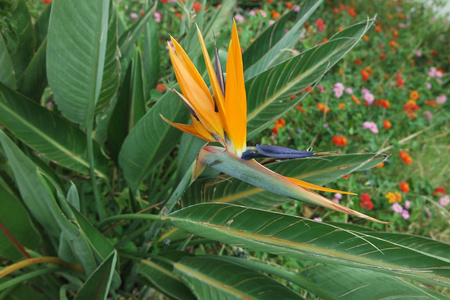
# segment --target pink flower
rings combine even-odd
[[[235,17],[234,17],[236,21],[240,23],[243,22],[245,21],[243,20],[245,20],[243,16],[239,14],[236,14]]]
[[[443,94],[438,96],[437,96],[435,100],[437,104],[444,104],[447,100],[447,96]]]
[[[249,13],[250,16],[256,16],[257,15],[255,10],[251,10]]]
[[[427,89],[431,89],[432,88],[432,84],[428,82],[426,82],[426,87]]]
[[[403,219],[408,220],[410,217],[410,215],[408,211],[406,210],[404,210],[400,213]]]
[[[313,218],[313,220],[318,222],[322,222],[322,218],[318,217],[314,217],[316,218]]]
[[[162,17],[161,13],[157,12],[156,13],[155,11],[154,16],[156,23],[160,23],[162,18]]]
[[[367,121],[363,123],[363,128],[368,129],[373,133],[378,135],[379,131],[376,124],[373,122],[369,122]]]
[[[421,50],[417,50],[416,53],[416,57],[422,57],[422,51]]]
[[[428,122],[431,122],[433,117],[433,115],[431,111],[425,111],[424,114]]]
[[[325,87],[323,85],[319,84],[318,86],[317,84],[317,89],[318,89],[320,93],[324,93],[325,91]]]
[[[370,94],[370,91],[366,88],[364,87],[363,89],[362,87],[362,91],[363,95],[368,94]]]
[[[130,13],[130,15],[129,15],[131,19],[137,19],[138,18],[138,14],[137,14],[133,12],[134,13]]]
[[[334,195],[334,199],[335,198],[339,200],[341,200],[343,196],[341,196],[343,195],[339,193],[335,193]]]
[[[411,207],[411,201],[407,200],[406,200],[404,205],[406,210],[407,208],[409,210]]]
[[[270,25],[272,25],[276,22],[273,20],[269,20],[268,23]]]
[[[403,211],[403,207],[398,203],[394,203],[391,207],[394,212],[398,213],[402,213]]]
[[[335,92],[335,96],[339,98],[343,95],[343,92],[345,88],[343,84],[338,82],[338,83],[335,84],[334,87],[333,91]]]
[[[350,88],[345,88],[345,92],[350,95],[354,94],[353,93],[353,90]]]
[[[265,18],[267,17],[267,14],[264,10],[260,9],[258,11],[264,19]]]
[[[300,6],[299,5],[295,5],[293,9],[295,13],[296,12],[299,12],[300,10]]]
[[[439,70],[434,67],[430,67],[430,69],[428,73],[428,76],[435,78],[442,78],[443,74],[441,70]]]
[[[450,199],[449,195],[445,195],[441,197],[438,202],[439,204],[445,207],[450,204]]]
[[[364,94],[364,99],[367,103],[368,105],[372,105],[372,104],[374,101],[374,96],[369,92]]]

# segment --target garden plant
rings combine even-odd
[[[435,13],[440,3],[432,7],[414,1],[305,1],[301,3],[266,0],[247,1],[139,0],[1,0],[0,5],[0,258],[0,299],[274,299],[445,299],[449,296],[450,270],[448,171],[448,118],[450,23],[446,16]]]

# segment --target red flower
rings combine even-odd
[[[291,2],[287,2],[286,5],[286,6],[288,9],[292,9],[293,8],[293,4]]]
[[[389,130],[392,126],[391,122],[388,120],[383,120],[383,125],[386,130]]]
[[[356,19],[357,15],[353,7],[350,7],[348,11],[349,15],[354,18]]]
[[[199,13],[202,8],[202,5],[196,1],[195,3],[194,1],[193,8],[196,13]]]
[[[322,19],[320,18],[316,20],[315,25],[317,28],[319,32],[323,32],[325,29],[325,25]]]
[[[409,184],[405,182],[400,182],[399,185],[401,191],[405,193],[409,192],[410,190]]]
[[[446,189],[443,187],[439,187],[435,189],[433,193],[433,197],[434,196],[438,194],[444,194],[446,193]]]
[[[398,87],[403,87],[405,82],[404,81],[404,80],[401,74],[397,74],[395,75],[396,81],[397,82],[395,82]]]
[[[277,134],[278,133],[278,129],[279,128],[275,127],[273,128],[272,129],[272,134]]]
[[[346,146],[347,144],[347,139],[345,137],[337,136],[333,136],[332,139],[333,143],[338,146]]]
[[[281,128],[285,126],[285,120],[281,118],[279,119],[278,120],[274,122],[274,126],[277,128]]]
[[[51,0],[40,0],[43,2],[47,4],[51,3],[53,1]]]
[[[399,153],[399,156],[405,164],[410,165],[412,163],[412,159],[408,153],[404,151],[403,151]]]
[[[349,174],[347,174],[342,177],[346,180],[350,179],[349,178]]]
[[[362,76],[363,81],[368,81],[368,80],[370,76],[368,72],[364,69],[360,71],[360,72]]]
[[[370,202],[371,200],[371,196],[368,194],[366,193],[364,193],[360,195],[361,201],[366,202]]]
[[[369,194],[365,193],[360,195],[361,200],[360,203],[360,207],[364,209],[372,210],[374,205],[373,204],[371,200],[371,198]]]
[[[166,90],[163,84],[159,83],[158,83],[156,87],[157,90],[163,93],[166,91]]]
[[[362,65],[363,63],[364,62],[360,59],[355,59],[354,62],[356,65]]]

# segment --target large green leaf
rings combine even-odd
[[[246,51],[248,54],[244,53],[243,58],[245,65],[245,72],[244,76],[248,80],[254,77],[272,66],[284,55],[283,50],[291,48],[296,44],[300,37],[299,30],[305,22],[320,5],[323,1],[310,0],[301,5],[301,9],[299,13],[299,18],[286,34],[284,31],[284,25],[291,14],[289,13],[284,16],[277,22],[263,32],[249,47]]]
[[[36,43],[36,38],[29,11],[26,2],[23,0],[19,0],[13,14],[12,25],[18,38],[17,44],[13,46],[8,45],[9,50],[15,71],[16,79],[20,82],[24,71],[33,56]]]
[[[228,204],[208,203],[191,206],[173,213],[168,218],[175,226],[194,233],[198,235],[225,243],[235,244],[254,250],[265,251],[279,255],[283,255],[333,264],[340,264],[358,268],[387,273],[392,275],[412,278],[441,285],[450,285],[450,264],[442,260],[382,239],[357,233],[324,223],[314,221],[304,218]]]
[[[80,289],[75,297],[76,300],[92,299],[93,300],[103,299],[107,299],[113,276],[115,267],[117,262],[117,252],[114,250],[105,260],[91,275],[83,285]]]
[[[60,233],[60,228],[52,213],[52,209],[56,204],[54,197],[45,184],[38,175],[36,171],[36,165],[28,158],[22,152],[8,137],[3,131],[0,131],[0,142],[3,148],[5,154],[11,165],[14,174],[15,180],[25,205],[32,215],[43,227],[50,236],[58,237]]]
[[[86,150],[86,135],[74,125],[61,117],[4,86],[0,82],[0,117],[1,123],[25,143],[38,152],[55,162],[70,169],[86,174],[89,172],[89,165]],[[99,176],[106,177],[105,173],[108,161],[102,154],[98,145],[94,143],[94,154],[96,166],[96,172]]]
[[[3,37],[4,36],[0,34],[0,82],[4,84],[12,89],[15,89],[17,84],[13,64]]]
[[[375,20],[369,20],[366,22],[358,23],[343,30],[335,35],[327,42],[306,51],[271,68],[246,81],[246,88],[248,103],[247,129],[249,139],[253,137],[267,126],[273,123],[273,120],[298,103],[299,102],[288,99],[293,95],[308,87],[317,83],[325,73],[343,57],[349,51],[350,51],[370,27]]]
[[[46,52],[47,40],[44,40],[43,42],[27,67],[24,72],[22,80],[19,87],[19,92],[32,99],[39,103],[47,83],[46,70]]]
[[[69,0],[61,0],[53,2],[48,33],[47,58],[47,71],[49,84],[54,94],[55,101],[62,113],[69,119],[80,124],[87,125],[93,123],[94,111],[100,92],[102,84],[102,79],[107,41],[109,5],[111,0],[92,1],[88,0],[73,1]]]
[[[406,282],[397,277],[369,270],[357,269],[343,266],[320,265],[308,269],[298,274],[319,288],[327,291],[338,299],[398,299],[447,299],[446,297],[426,288]]]
[[[0,211],[0,226],[2,226],[2,230],[0,230],[0,257],[6,258],[12,260],[22,259],[24,256],[18,249],[15,244],[15,239],[21,245],[30,249],[35,249],[41,243],[41,236],[34,225],[30,216],[18,198],[2,179],[0,179],[0,204],[2,208]],[[4,233],[6,228],[6,231],[10,236]]]
[[[118,89],[120,80],[120,67],[118,45],[117,12],[114,6],[114,2],[111,1],[112,4],[110,8],[106,49],[105,56],[105,60],[100,94],[96,106],[96,113],[103,111],[110,105],[111,101]]]
[[[150,93],[151,89],[155,88],[159,80],[160,64],[159,44],[158,37],[158,25],[154,20],[150,20],[146,27],[142,41],[143,63],[143,71],[145,75],[146,89],[146,100],[148,100]]]
[[[187,121],[189,115],[186,111],[186,109],[175,93],[166,93],[144,116],[136,125],[124,141],[119,156],[119,163],[124,172],[125,177],[132,189],[136,189],[140,183],[151,171],[160,162],[171,152],[178,142],[181,132],[168,124],[160,117],[160,114],[172,121],[182,123]]]
[[[385,159],[385,155],[367,154],[350,154],[346,155],[339,155],[320,157],[315,157],[282,161],[266,165],[270,169],[282,175],[306,181],[318,185],[324,185],[344,175],[355,171],[367,169],[375,166]],[[264,208],[276,206],[291,199],[283,197],[254,186],[234,178],[226,178],[221,180],[213,182],[201,182],[194,183],[184,195],[182,205],[186,206],[201,202],[212,202],[233,203],[258,208]]]
[[[36,47],[40,47],[41,43],[47,38],[50,15],[52,5],[50,3],[42,12],[37,19],[34,25],[36,37]]]
[[[151,260],[142,260],[136,271],[152,284],[152,286],[172,299],[178,299],[182,300],[186,299],[195,299],[191,292],[182,281],[179,277],[173,274],[173,263],[178,261],[187,256],[191,256],[188,252],[170,251],[172,252],[159,253],[158,256],[164,260],[153,259]]]
[[[276,297],[283,299],[303,299],[291,290],[278,282],[256,271],[231,262],[211,257],[200,257],[186,257],[179,262],[174,264],[175,268],[175,274],[179,275],[187,284],[198,298],[196,299],[272,299]]]

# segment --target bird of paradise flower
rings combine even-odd
[[[161,116],[167,122],[180,130],[198,137],[208,142],[218,142],[225,147],[205,146],[199,152],[193,174],[195,179],[205,167],[209,166],[241,180],[280,195],[322,206],[341,212],[353,215],[376,222],[385,223],[353,210],[330,200],[312,191],[313,190],[350,194],[354,193],[340,191],[315,185],[293,178],[285,177],[270,170],[257,162],[252,158],[269,156],[286,158],[291,157],[306,157],[315,155],[310,151],[299,151],[276,146],[257,146],[259,154],[252,151],[246,151],[247,121],[247,103],[241,49],[236,24],[234,21],[231,41],[229,45],[226,66],[226,81],[223,75],[218,55],[217,47],[215,47],[215,69],[211,61],[201,33],[197,26],[199,39],[211,85],[212,94],[198,71],[186,53],[177,41],[171,36],[172,46],[169,42],[169,54],[181,92],[174,90],[190,111],[192,125],[174,123]]]

